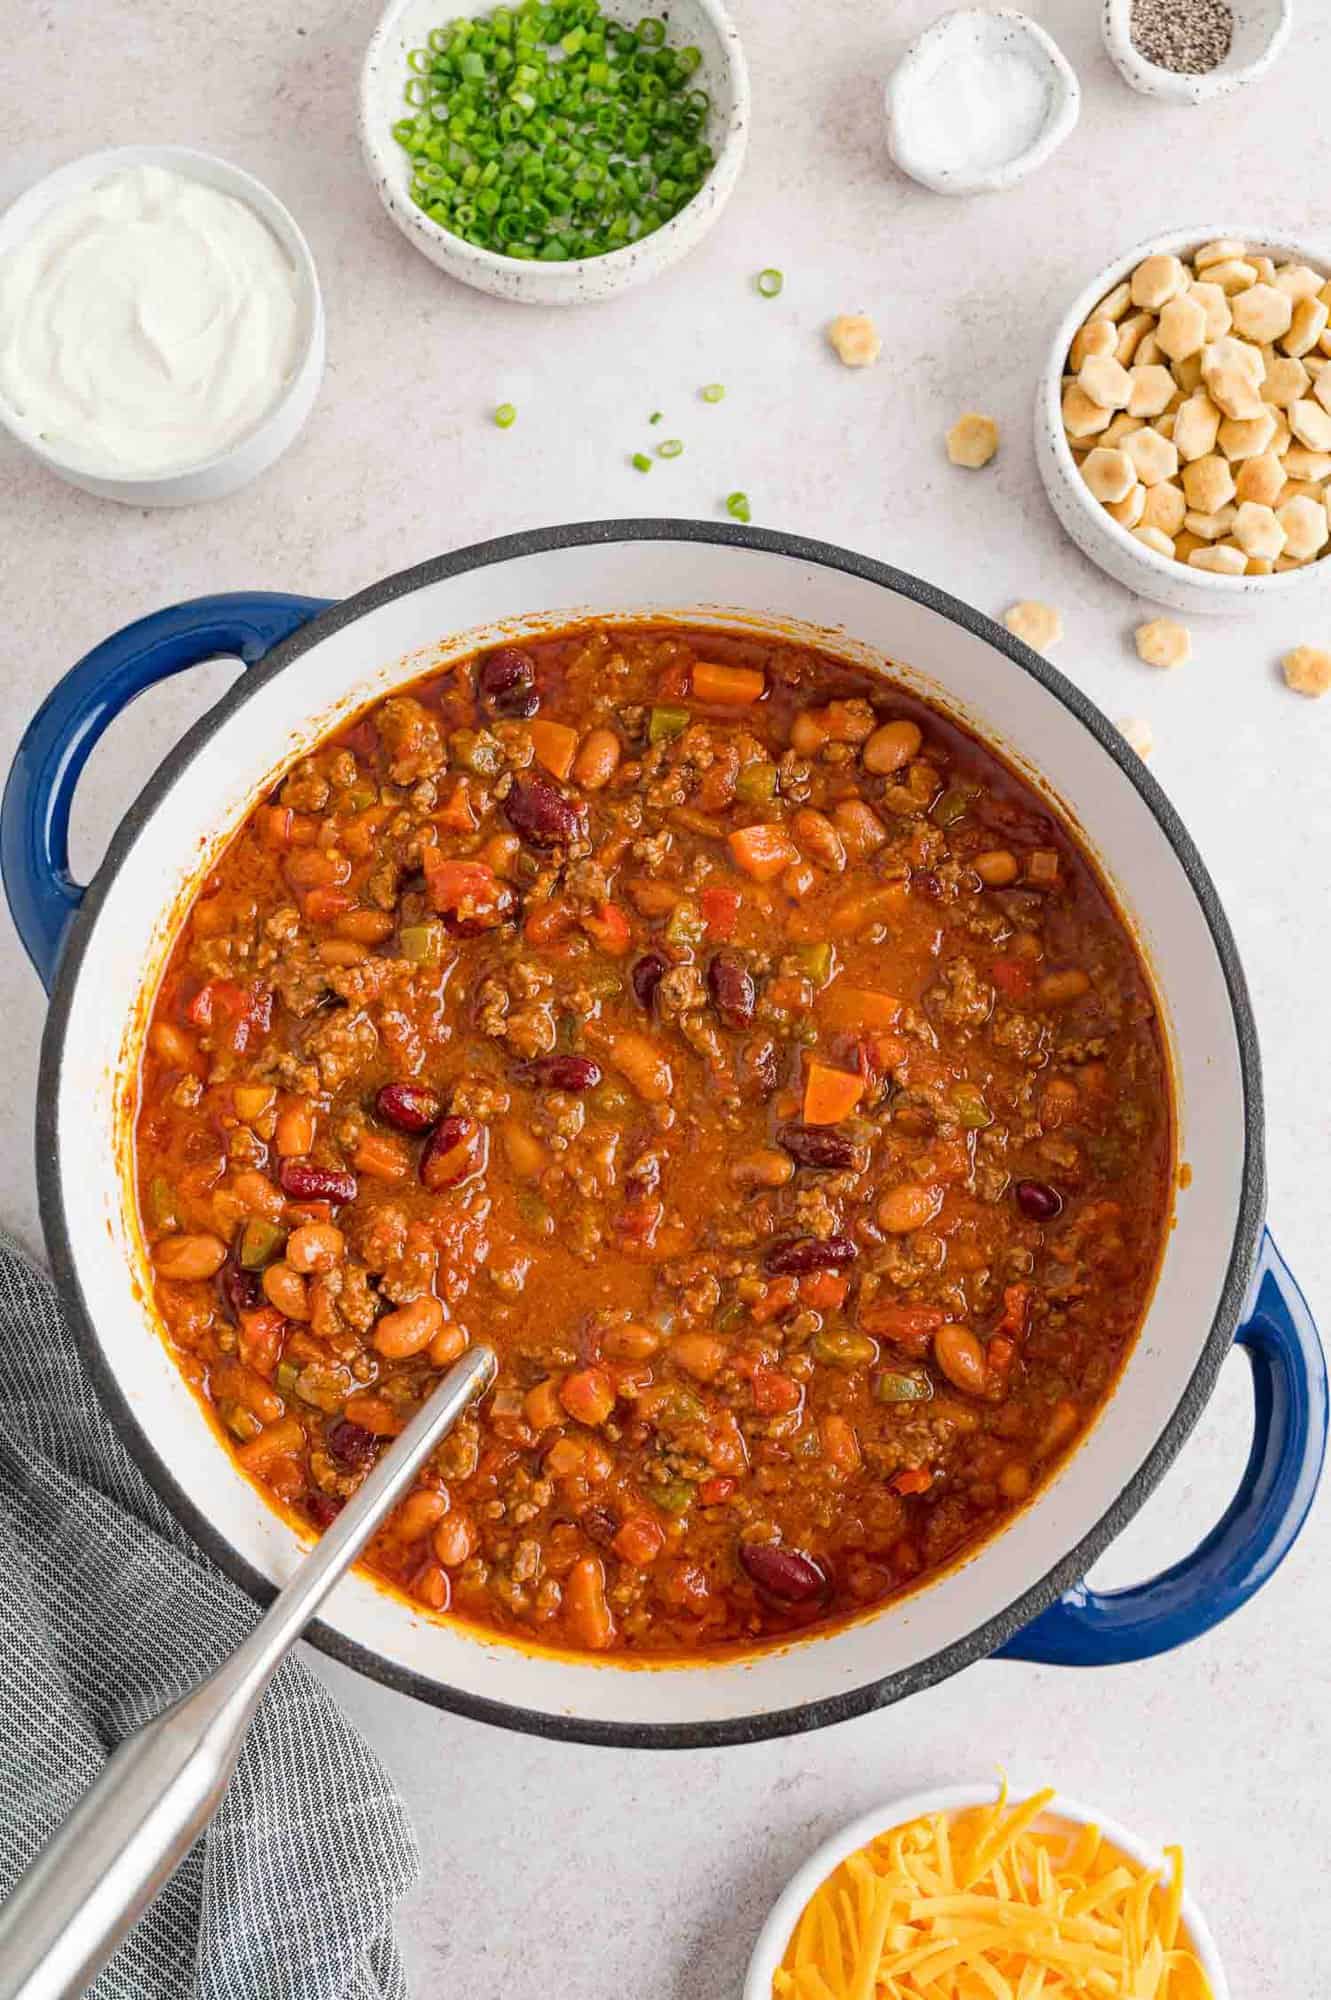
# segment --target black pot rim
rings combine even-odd
[[[785,557],[850,574],[924,606],[992,646],[1075,715],[1137,790],[1168,840],[1207,923],[1229,992],[1244,1096],[1244,1156],[1240,1201],[1217,1310],[1187,1387],[1146,1458],[1112,1505],[1070,1551],[1002,1611],[934,1654],[882,1678],[795,1707],[718,1720],[670,1724],[604,1722],[526,1708],[461,1692],[353,1642],[321,1621],[309,1626],[305,1638],[331,1657],[397,1691],[459,1715],[540,1737],[619,1748],[713,1748],[802,1733],[854,1718],[918,1692],[991,1654],[1082,1578],[1153,1491],[1198,1420],[1232,1340],[1255,1261],[1265,1206],[1264,1120],[1258,1037],[1242,966],[1217,890],[1188,832],[1162,789],[1099,709],[1057,669],[985,615],[921,579],[867,556],[785,532],[683,519],[649,518],[577,523],[494,538],[414,565],[330,606],[245,673],[165,758],[123,818],[72,923],[54,983],[41,1051],[36,1122],[36,1168],[43,1229],[58,1289],[71,1318],[83,1361],[128,1450],[153,1489],[208,1556],[261,1607],[272,1601],[276,1588],[233,1549],[166,1467],[110,1367],[80,1284],[58,1166],[55,1107],[68,1017],[85,954],[110,882],[145,823],[219,726],[271,679],[324,639],[402,596],[465,572],[552,550],[658,540],[726,545]]]

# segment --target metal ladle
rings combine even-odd
[[[376,1527],[383,1521],[423,1460],[494,1378],[498,1364],[493,1350],[483,1346],[470,1350],[453,1366],[396,1442],[307,1555],[250,1636],[212,1676],[115,1748],[99,1777],[18,1882],[0,1913],[0,2000],[70,2000],[82,1993],[171,1876],[219,1805],[241,1753],[247,1728],[273,1673]]]

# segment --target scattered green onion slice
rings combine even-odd
[[[751,522],[751,510],[748,496],[740,489],[728,495],[725,503],[728,514],[734,519],[746,524]]]
[[[516,407],[510,403],[502,403],[494,409],[493,418],[496,425],[502,429],[510,428],[514,423],[517,415]]]
[[[784,275],[781,270],[774,267],[767,267],[759,273],[755,283],[759,292],[765,298],[774,298],[781,293],[784,283]]]
[[[682,455],[684,448],[683,442],[678,439],[666,439],[657,448],[657,456],[663,459],[672,459]]]
[[[655,425],[661,421],[664,413],[658,410],[650,414],[649,423]]]
[[[709,404],[716,404],[723,400],[725,395],[725,387],[720,383],[711,383],[704,386],[700,392],[702,401]]]
[[[652,460],[646,453],[638,452],[633,454],[631,462],[635,469],[642,473],[648,472],[651,468]]]

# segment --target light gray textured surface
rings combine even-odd
[[[1070,295],[1124,244],[1227,207],[1269,214],[1276,226],[1326,231],[1331,201],[1299,136],[1324,129],[1331,18],[1304,0],[1288,54],[1250,92],[1200,110],[1167,108],[1129,93],[1103,56],[1094,8],[1069,0],[1034,8],[1077,67],[1086,94],[1079,129],[1045,170],[1011,193],[966,202],[934,197],[892,173],[882,151],[881,79],[935,5],[741,0],[757,112],[749,161],[735,200],[696,256],[637,295],[578,313],[508,307],[447,283],[394,232],[362,172],[354,139],[355,77],[373,5],[149,0],[116,16],[91,0],[10,0],[0,102],[0,197],[80,150],[147,137],[184,139],[235,158],[287,200],[313,243],[329,312],[329,375],[307,432],[251,492],[201,511],[146,516],[78,496],[0,445],[3,762],[29,712],[72,659],[125,620],[200,591],[260,586],[340,594],[442,548],[531,524],[632,512],[715,515],[729,489],[748,489],[757,519],[886,555],[993,612],[1026,595],[1057,603],[1068,628],[1056,658],[1111,714],[1152,720],[1158,773],[1193,829],[1229,903],[1265,1035],[1273,1224],[1314,1301],[1331,1302],[1327,897],[1331,881],[1331,705],[1299,702],[1277,680],[1279,651],[1331,636],[1264,616],[1226,629],[1198,622],[1196,660],[1168,677],[1135,663],[1130,628],[1145,611],[1078,556],[1048,513],[1029,450],[1030,402],[1046,339]],[[1227,1627],[1173,1659],[1099,1675],[985,1666],[894,1711],[806,1739],[715,1754],[640,1756],[539,1744],[437,1715],[320,1666],[400,1779],[429,1859],[404,1923],[420,1994],[503,2000],[730,2000],[765,1906],[809,1844],[880,1796],[1008,1761],[1019,1778],[1046,1776],[1159,1836],[1181,1835],[1242,2000],[1309,2000],[1324,1989],[1331,1925],[1324,1894],[1325,1776],[1331,1754],[1331,1532],[1326,1501],[1292,1559],[1263,1597]],[[1235,1360],[1183,1461],[1111,1558],[1119,1581],[1177,1553],[1223,1506],[1246,1446],[1244,1366]],[[229,676],[218,666],[150,697],[99,751],[79,802],[78,855],[86,867],[157,757]],[[13,947],[0,964],[9,1087],[0,1128],[0,1213],[37,1240],[29,1130],[43,1000]],[[991,410],[1005,428],[1000,459],[980,475],[948,466],[941,433],[968,406]],[[828,317],[869,310],[886,338],[876,370],[842,371],[821,341]],[[662,435],[685,439],[685,456],[640,477],[626,456]],[[767,263],[788,274],[780,300],[757,299],[748,282]],[[487,421],[500,399],[520,408],[508,434]],[[704,408],[695,390],[724,380],[726,402]]]

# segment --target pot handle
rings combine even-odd
[[[1149,1658],[1189,1642],[1230,1616],[1270,1579],[1291,1548],[1311,1507],[1327,1447],[1328,1389],[1326,1362],[1311,1311],[1267,1231],[1264,1235],[1245,1313],[1234,1338],[1245,1348],[1253,1373],[1255,1412],[1253,1443],[1237,1493],[1219,1522],[1191,1554],[1141,1585],[1102,1593],[1081,1582],[1000,1648],[994,1657],[1057,1665],[1107,1666]]]
[[[90,753],[110,723],[140,694],[164,679],[212,658],[237,656],[248,668],[326,607],[329,601],[265,591],[206,596],[145,616],[101,643],[67,672],[38,709],[19,744],[0,805],[0,871],[18,934],[47,991],[51,988],[65,937],[86,891],[70,875],[68,845],[70,812],[77,784]]]

